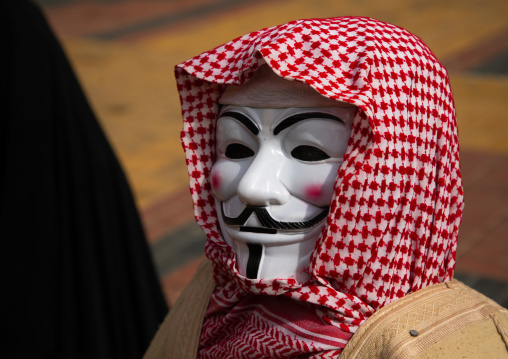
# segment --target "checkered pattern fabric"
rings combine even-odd
[[[404,29],[369,18],[344,17],[340,18],[299,20],[248,34],[177,65],[175,72],[181,99],[184,124],[182,140],[188,166],[196,219],[208,236],[205,254],[214,262],[216,287],[210,306],[226,311],[248,295],[284,296],[310,307],[326,323],[340,329],[346,339],[375,311],[398,298],[427,286],[452,279],[454,269],[458,231],[463,207],[463,194],[459,163],[458,135],[453,100],[446,71],[422,41]],[[287,79],[304,82],[326,97],[354,104],[358,107],[346,155],[337,175],[330,213],[312,256],[309,269],[312,279],[302,284],[291,278],[269,280],[244,278],[236,269],[235,254],[222,239],[213,205],[209,175],[214,160],[214,127],[218,109],[217,100],[227,84],[243,84],[265,62],[277,74]],[[340,353],[340,346],[333,350],[324,350],[315,357],[326,357]]]

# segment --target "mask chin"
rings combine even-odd
[[[280,231],[276,234],[265,234],[253,233],[250,240],[248,235],[236,236],[237,232],[225,224],[220,214],[219,223],[224,240],[234,251],[236,255],[237,269],[241,275],[253,279],[272,279],[293,278],[300,282],[304,282],[309,279],[308,267],[311,255],[326,219],[304,232],[300,231],[288,232]],[[222,202],[216,199],[215,206],[218,214],[222,213]]]

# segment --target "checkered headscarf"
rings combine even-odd
[[[453,100],[446,71],[422,41],[404,29],[369,18],[343,17],[339,18],[299,20],[248,34],[193,58],[177,66],[175,72],[181,99],[184,124],[182,140],[186,155],[196,219],[208,236],[205,253],[214,263],[217,287],[211,303],[222,308],[231,308],[248,295],[282,296],[307,305],[325,322],[343,331],[345,340],[375,311],[398,298],[427,286],[452,279],[454,269],[458,231],[463,205],[463,194],[459,163],[458,137]],[[248,279],[238,274],[234,252],[222,239],[214,209],[209,177],[214,158],[214,128],[218,110],[217,100],[227,84],[243,84],[265,62],[277,74],[284,78],[304,82],[326,97],[354,104],[358,108],[346,154],[338,173],[326,226],[317,242],[309,267],[312,279],[304,284],[293,279]],[[333,353],[340,353],[340,344]]]

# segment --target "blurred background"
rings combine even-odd
[[[194,222],[184,157],[179,138],[181,118],[173,71],[174,65],[202,52],[249,32],[301,18],[355,15],[368,16],[406,28],[423,39],[449,71],[457,109],[466,205],[460,232],[456,276],[508,308],[508,115],[505,107],[508,101],[508,2],[504,0],[341,0],[277,0],[36,0],[63,46],[95,112],[129,179],[144,226],[167,301],[173,303],[202,259],[204,235]]]

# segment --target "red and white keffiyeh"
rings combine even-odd
[[[340,18],[299,20],[248,34],[177,65],[175,72],[181,99],[184,124],[182,140],[186,155],[196,219],[207,235],[206,254],[214,263],[214,276],[217,286],[210,303],[201,338],[199,357],[336,357],[359,326],[378,309],[408,293],[452,278],[455,262],[457,239],[463,204],[457,129],[453,100],[446,71],[422,41],[404,29],[369,18],[344,17]],[[265,62],[281,77],[306,83],[326,97],[354,104],[358,108],[346,154],[338,174],[327,222],[313,252],[309,269],[312,279],[304,284],[293,279],[248,279],[238,274],[234,252],[221,238],[209,177],[214,158],[214,127],[219,107],[217,101],[227,84],[243,84]]]

